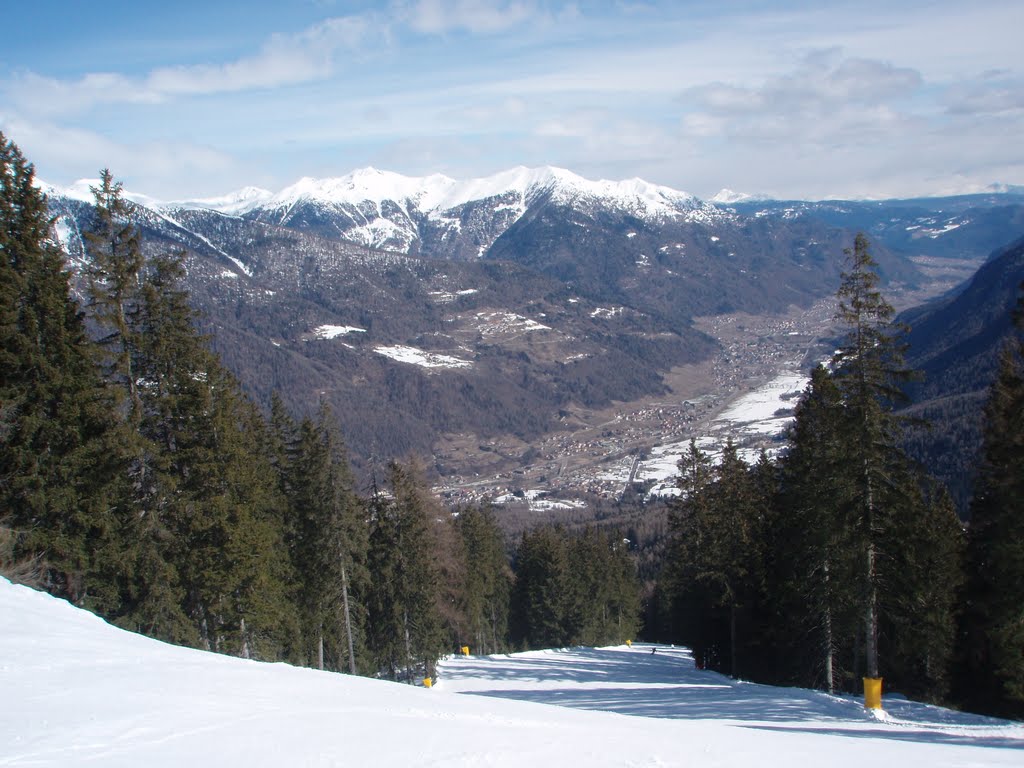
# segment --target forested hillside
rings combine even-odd
[[[928,427],[910,429],[907,439],[907,451],[947,485],[963,515],[967,514],[982,443],[983,410],[988,390],[995,380],[1003,345],[1012,328],[1011,314],[1019,293],[1017,288],[1024,280],[1024,240],[1019,239],[995,251],[970,280],[948,295],[902,314],[899,320],[911,326],[906,338],[909,364],[921,372],[921,379],[907,388],[912,405],[906,412],[929,423]]]

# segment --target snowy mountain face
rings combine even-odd
[[[483,256],[495,241],[533,207],[550,204],[588,213],[615,212],[645,221],[697,220],[706,222],[724,216],[720,211],[688,194],[637,179],[622,181],[589,181],[564,169],[519,167],[484,178],[457,181],[445,176],[409,177],[368,167],[337,179],[305,179],[252,206],[245,214],[255,220],[350,240],[371,247],[434,257],[469,259]]]
[[[274,197],[273,193],[261,188],[249,186],[226,195],[210,198],[174,202],[159,206],[171,209],[209,210],[229,215],[240,216],[246,214],[264,204]]]

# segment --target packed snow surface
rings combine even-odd
[[[534,652],[505,656],[454,658],[442,663],[433,689],[249,661],[171,646],[120,630],[64,601],[0,580],[0,766],[246,766],[412,766],[667,766],[790,768],[793,764],[847,767],[924,765],[937,768],[1024,765],[1024,726],[887,698],[885,716],[870,715],[855,698],[748,684],[696,669],[686,649],[641,645]]]

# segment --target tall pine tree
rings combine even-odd
[[[849,638],[857,636],[858,618],[853,608],[859,601],[859,562],[856,556],[852,510],[853,480],[845,457],[840,392],[825,367],[814,368],[806,391],[797,406],[788,437],[790,446],[781,464],[782,473],[776,525],[771,533],[773,596],[778,615],[787,619],[774,635],[781,680],[820,687],[831,692],[852,685],[852,675]]]
[[[359,666],[369,666],[360,657],[364,647],[365,615],[361,594],[366,590],[366,563],[368,535],[362,504],[356,496],[344,446],[332,413],[326,405],[321,405],[315,421],[306,417],[295,431],[289,454],[285,486],[289,502],[292,561],[298,577],[298,603],[302,624],[306,659],[319,667],[356,672]],[[284,443],[292,429],[281,413],[279,404],[275,418]]]
[[[118,440],[111,435],[110,403],[95,370],[90,345],[77,303],[73,300],[61,253],[51,241],[46,200],[35,185],[33,169],[15,145],[0,134],[0,383],[0,508],[19,533],[15,548],[18,557],[42,556],[45,560],[44,585],[51,591],[80,604],[89,604],[104,587],[96,577],[97,561],[107,549],[112,527],[108,498]]]
[[[442,619],[441,567],[438,559],[436,526],[443,525],[432,501],[420,485],[416,467],[391,462],[387,475],[389,492],[376,491],[370,501],[370,539],[369,562],[373,580],[369,598],[371,639],[377,666],[394,680],[401,676],[409,682],[414,682],[414,669],[433,677],[435,661],[450,647],[451,638],[445,636]]]
[[[503,652],[508,646],[508,619],[512,581],[512,574],[505,551],[502,534],[491,511],[487,508],[470,507],[460,510],[455,527],[462,538],[466,564],[463,589],[463,612],[466,618],[467,643],[478,653],[485,654]]]
[[[878,290],[879,278],[866,236],[858,232],[852,250],[846,251],[848,265],[838,291],[839,309],[836,318],[846,329],[846,335],[833,358],[834,376],[841,395],[847,423],[843,434],[845,454],[855,472],[853,512],[862,564],[861,604],[864,638],[864,676],[879,678],[879,592],[882,587],[879,559],[892,556],[892,548],[900,545],[894,536],[903,489],[890,482],[894,465],[903,461],[898,448],[898,422],[892,411],[893,404],[902,396],[899,384],[909,379],[893,324],[894,310]]]

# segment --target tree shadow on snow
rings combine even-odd
[[[688,649],[635,644],[630,648],[598,649],[578,648],[500,656],[460,658],[444,664],[443,679],[454,681],[494,682],[494,688],[465,690],[472,694],[653,718],[738,721],[751,728],[893,740],[1024,749],[1024,739],[997,730],[958,734],[947,730],[955,727],[991,728],[1009,723],[896,699],[892,700],[893,715],[899,719],[888,728],[878,722],[873,714],[865,710],[859,697],[834,695],[808,689],[775,687],[737,681],[714,672],[697,669]]]

